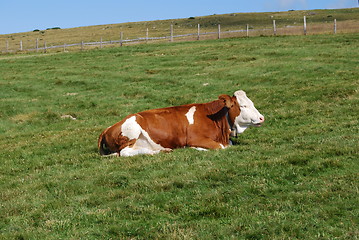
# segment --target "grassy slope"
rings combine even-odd
[[[306,15],[308,24],[308,33],[310,34],[315,30],[312,30],[314,24],[321,24],[321,28],[328,29],[320,32],[332,32],[334,18],[338,20],[338,32],[351,31],[346,28],[352,29],[356,33],[359,20],[359,8],[354,8],[350,9],[317,10],[305,11],[272,12],[262,13],[244,13],[226,14],[196,17],[192,19],[187,18],[183,19],[176,19],[112,24],[82,27],[57,30],[43,30],[39,32],[13,33],[15,34],[0,35],[0,50],[6,50],[6,40],[9,40],[9,49],[18,50],[20,40],[22,40],[24,49],[35,47],[35,41],[38,37],[41,48],[46,40],[47,46],[73,43],[97,41],[102,37],[104,41],[113,40],[119,40],[120,36],[120,32],[124,32],[124,38],[131,39],[146,36],[146,28],[149,28],[149,37],[169,36],[170,32],[170,25],[174,24],[174,34],[195,33],[197,30],[197,24],[201,24],[202,32],[208,32],[217,31],[217,25],[221,24],[222,31],[244,29],[248,23],[250,27],[255,29],[272,28],[272,19],[276,19],[277,27],[282,28],[286,26],[297,26],[301,27],[303,23],[303,16]],[[289,34],[291,28],[284,30],[278,30],[278,34]],[[302,34],[301,28],[296,34]]]
[[[358,116],[358,60],[359,34],[328,36],[270,37],[164,44],[143,45],[74,53],[0,59],[0,146],[0,236],[6,239],[108,239],[112,238],[227,239],[328,239],[332,238],[355,239],[358,235],[358,143],[359,139]],[[222,151],[198,152],[191,149],[181,149],[168,154],[127,158],[100,158],[96,149],[97,137],[103,129],[131,113],[151,108],[214,100],[219,94],[230,93],[244,88],[268,122],[261,128],[249,129],[235,141],[237,145]],[[60,119],[64,114],[75,116],[78,120]]]

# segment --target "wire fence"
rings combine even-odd
[[[75,43],[67,43],[60,45],[51,45],[44,40],[40,41],[39,38],[35,39],[33,47],[24,48],[22,40],[16,44],[10,44],[9,40],[6,40],[5,47],[1,51],[2,54],[9,54],[27,52],[41,52],[45,53],[51,51],[62,51],[66,52],[72,50],[84,50],[96,48],[101,48],[111,46],[120,46],[132,44],[139,44],[143,43],[165,41],[169,42],[180,41],[202,40],[209,39],[217,39],[235,37],[266,36],[271,35],[275,36],[282,35],[297,35],[318,34],[327,33],[338,34],[338,24],[336,18],[332,23],[314,24],[307,26],[306,17],[304,16],[303,21],[303,25],[297,26],[287,26],[279,28],[277,26],[276,20],[273,20],[273,24],[271,28],[254,29],[251,25],[247,24],[244,29],[236,30],[230,30],[222,31],[220,23],[217,26],[217,31],[213,31],[205,32],[198,23],[196,32],[174,35],[173,25],[170,26],[169,36],[149,37],[149,31],[148,27],[144,37],[140,37],[129,39],[124,39],[124,32],[120,32],[120,38],[115,40],[109,40],[103,41],[101,36],[100,41],[87,42],[83,41]],[[349,28],[344,32],[358,32],[357,23],[356,21],[353,26],[342,25],[341,28],[343,33],[344,28]]]

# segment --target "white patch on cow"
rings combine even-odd
[[[121,156],[132,156],[140,154],[156,154],[160,152],[161,150],[165,150],[165,148],[158,144],[153,141],[149,135],[147,131],[146,131],[138,124],[136,120],[136,116],[133,116],[129,118],[122,124],[121,128],[122,136],[126,136],[127,137],[131,140],[136,138],[136,140],[135,144],[131,147],[126,147],[121,150],[120,153]]]
[[[125,147],[120,152],[120,156],[126,157],[138,155],[143,154],[149,154],[151,155],[156,154],[160,152],[160,150],[156,150],[156,151],[149,149],[145,148],[141,148]]]
[[[190,124],[194,124],[194,114],[196,110],[196,107],[194,106],[192,106],[186,114],[185,114],[189,123]]]
[[[142,128],[141,127],[136,121],[136,116],[133,116],[129,118],[122,124],[121,128],[122,136],[128,137],[130,140],[133,139],[137,139],[141,133]]]
[[[209,150],[204,148],[198,147],[190,147],[193,149],[200,151],[209,151]]]
[[[235,124],[236,133],[239,134],[243,133],[248,127],[249,126],[242,125],[242,126],[238,124],[239,120],[237,118],[241,117],[240,116],[240,115],[235,119],[235,123],[234,126]]]
[[[224,145],[222,144],[220,144],[221,148],[224,149],[225,149]]]
[[[238,134],[242,133],[250,126],[260,126],[261,123],[263,123],[264,119],[263,115],[259,113],[259,112],[255,107],[252,101],[247,97],[245,92],[241,90],[234,92],[234,94],[237,99],[237,101],[240,106],[240,111],[241,109],[240,115],[236,117],[234,123],[237,133]]]
[[[141,149],[143,148],[148,149],[154,151],[166,150],[165,149],[165,148],[161,146],[162,145],[156,143],[152,140],[147,132],[143,129],[142,128],[141,134],[134,145],[133,148],[137,149]]]

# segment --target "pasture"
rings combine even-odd
[[[0,238],[5,239],[357,239],[359,234],[358,185],[359,113],[359,34],[306,36],[262,37],[159,44],[146,44],[79,52],[36,55],[9,55],[0,57]],[[147,109],[214,100],[221,94],[230,94],[239,89],[244,89],[267,120],[261,128],[250,128],[233,141],[236,145],[224,150],[201,152],[191,149],[180,149],[168,154],[122,158],[101,158],[97,152],[97,139],[102,130],[129,114]]]

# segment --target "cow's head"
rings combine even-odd
[[[245,92],[241,90],[234,92],[233,99],[235,103],[229,112],[229,119],[231,124],[231,128],[235,131],[234,135],[242,133],[250,126],[255,126],[259,127],[264,121],[264,117],[255,107],[252,101],[247,97]]]

